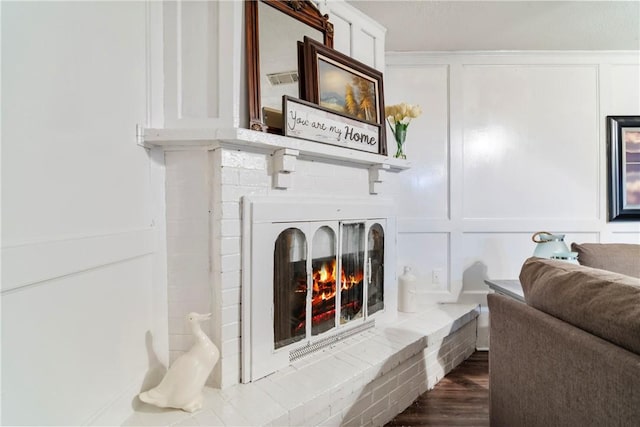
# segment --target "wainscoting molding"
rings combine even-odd
[[[11,246],[2,248],[2,294],[19,291],[24,288],[42,284],[50,280],[152,254],[155,247],[155,230],[152,226],[144,229],[103,235],[78,237],[70,239],[48,241]]]

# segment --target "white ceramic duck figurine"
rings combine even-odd
[[[202,407],[203,399],[202,391],[206,381],[212,370],[219,359],[220,354],[218,349],[201,329],[199,322],[210,319],[211,313],[204,315],[192,312],[187,315],[187,320],[196,341],[190,350],[178,357],[171,366],[158,386],[140,394],[139,397],[143,402],[160,407],[168,407],[181,409],[188,412],[194,412]]]

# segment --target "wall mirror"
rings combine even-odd
[[[292,0],[246,0],[245,5],[245,20],[248,87],[249,127],[254,130],[282,133],[282,96],[287,95],[301,98],[298,61],[298,41],[302,41],[305,36],[312,38],[329,47],[333,47],[333,27],[329,21],[327,14],[323,16],[312,1]]]

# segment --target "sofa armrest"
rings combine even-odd
[[[488,294],[490,317],[490,343],[489,364],[490,386],[490,418],[492,426],[556,426],[637,425],[640,415],[640,355],[630,352],[527,305],[496,294]]]

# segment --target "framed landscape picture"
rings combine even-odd
[[[303,77],[304,90],[303,94],[305,99],[322,107],[355,119],[382,127],[380,146],[380,154],[386,154],[386,132],[384,132],[384,108],[383,77],[381,72],[317,42],[305,36],[302,63],[304,68],[300,73]]]
[[[607,123],[608,179],[609,220],[613,221],[626,220],[640,220],[640,116],[607,116]]]

